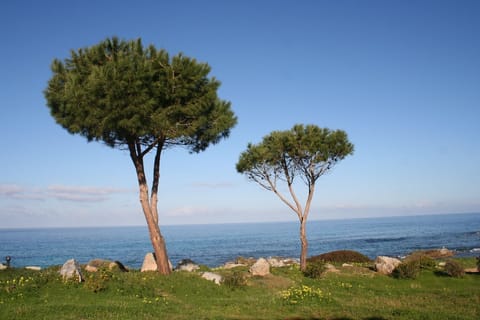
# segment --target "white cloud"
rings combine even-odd
[[[0,197],[12,199],[33,200],[46,200],[53,199],[65,201],[99,202],[108,200],[113,195],[121,193],[131,192],[132,190],[109,187],[72,186],[54,185],[44,188],[37,188],[6,184],[0,185]]]
[[[17,185],[11,184],[3,184],[5,185],[0,185],[0,196],[14,196],[22,193],[24,190],[23,188]]]
[[[106,187],[99,187],[77,186],[69,186],[55,185],[47,187],[47,195],[58,200],[71,201],[76,201],[99,202],[107,200],[111,196],[118,193],[122,193],[129,192],[129,190],[116,188]]]
[[[0,185],[0,197],[3,197],[13,199],[36,200],[45,200],[45,192],[40,189],[30,188],[26,188],[21,186],[4,184],[5,185]]]

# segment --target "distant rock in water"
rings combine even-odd
[[[388,275],[392,273],[393,271],[401,262],[399,259],[390,257],[382,256],[378,256],[375,260],[375,268],[377,272]]]
[[[76,279],[80,282],[84,281],[81,271],[80,264],[74,259],[70,259],[65,262],[59,272],[61,276],[62,276],[64,280]]]

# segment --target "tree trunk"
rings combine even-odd
[[[171,273],[168,258],[165,241],[162,235],[157,221],[153,214],[152,210],[148,204],[148,193],[146,192],[147,188],[146,186],[142,187],[142,185],[140,188],[142,207],[146,220],[149,232],[150,238],[154,252],[157,265],[157,270],[162,274],[167,275]],[[147,198],[147,201],[142,200]]]
[[[300,233],[301,247],[300,264],[300,268],[301,272],[306,270],[307,262],[308,247],[308,243],[306,235],[306,219],[305,217],[302,219],[300,219]]]
[[[129,144],[130,155],[136,169],[139,188],[141,206],[145,216],[149,232],[151,242],[154,250],[157,266],[157,270],[162,274],[166,275],[171,273],[165,242],[160,230],[158,223],[158,217],[156,207],[156,198],[151,202],[149,201],[148,188],[146,180],[143,161],[143,157],[139,146],[137,146],[133,143]],[[151,207],[155,204],[155,208]]]

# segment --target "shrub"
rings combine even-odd
[[[419,268],[424,269],[428,269],[430,270],[435,268],[437,264],[435,260],[430,256],[421,252],[417,252],[405,258],[404,262],[416,262],[419,264]]]
[[[245,274],[240,271],[236,270],[231,273],[224,275],[222,283],[227,286],[233,289],[245,286],[247,282]]]
[[[364,255],[358,252],[350,250],[340,250],[338,251],[334,251],[311,257],[307,261],[311,262],[322,261],[337,263],[366,263],[371,262],[371,259]]]
[[[107,288],[108,282],[113,278],[113,274],[110,270],[102,268],[96,272],[89,274],[87,278],[86,276],[85,286],[87,289],[95,293],[106,290]]]
[[[421,267],[419,262],[415,260],[410,260],[412,261],[405,261],[396,267],[392,273],[392,276],[398,279],[415,279],[418,275],[420,273]]]
[[[464,276],[465,272],[463,266],[459,263],[456,261],[452,260],[448,260],[445,265],[444,270],[446,274],[452,277],[460,277]]]
[[[480,256],[476,258],[476,261],[477,269],[480,273]]]
[[[321,261],[316,261],[314,262],[308,262],[305,271],[303,271],[304,276],[315,279],[320,278],[327,268],[326,267],[325,262]]]

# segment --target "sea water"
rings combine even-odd
[[[470,214],[459,214],[335,220],[309,221],[307,225],[307,235],[309,242],[309,256],[336,250],[348,249],[358,251],[372,258],[378,255],[403,256],[415,250],[445,247],[456,251],[458,256],[480,256],[480,212]],[[152,251],[147,228],[142,226],[130,227],[11,229],[0,229],[0,263],[8,255],[12,257],[12,265],[16,267],[31,265],[44,267],[63,264],[67,259],[76,258],[81,264],[95,258],[117,260],[131,268],[140,268],[145,254]],[[273,256],[298,257],[300,252],[299,229],[299,222],[274,222],[270,223],[255,223],[161,226],[166,240],[168,253],[173,265],[186,258],[210,267],[218,266],[239,256],[256,258]]]

